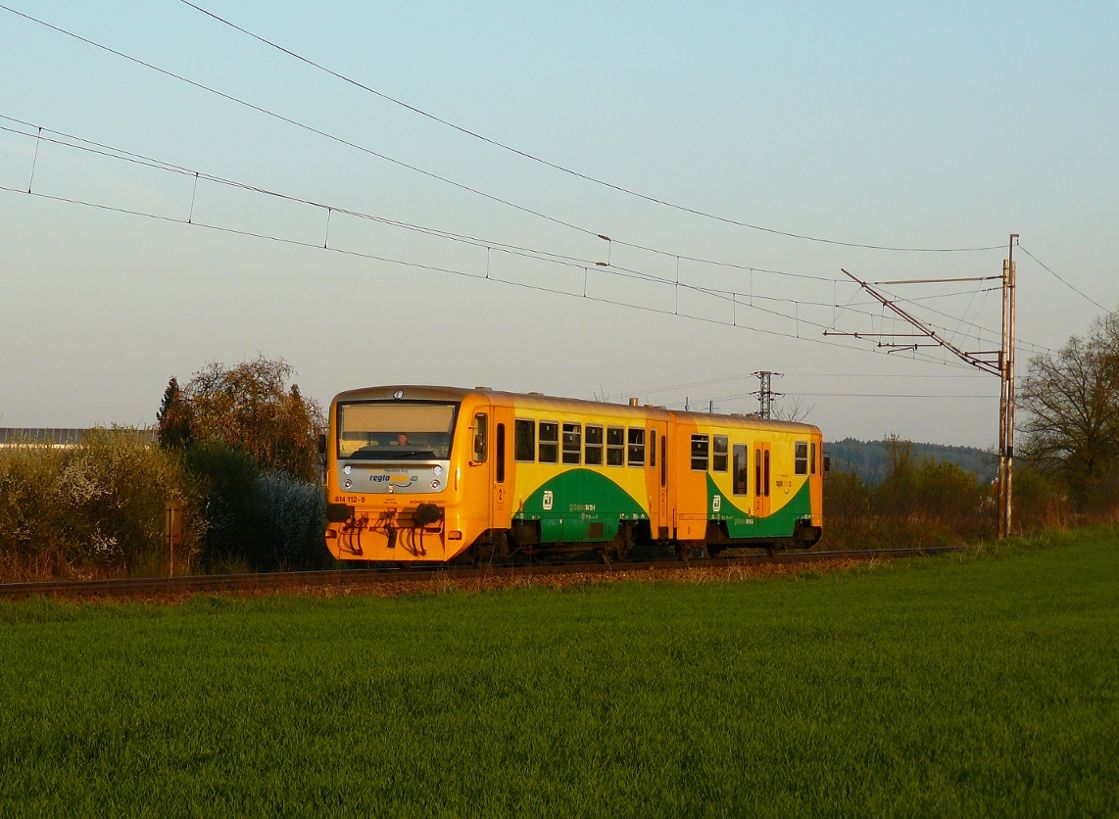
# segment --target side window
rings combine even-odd
[[[817,444],[813,441],[810,445],[811,454],[810,455],[810,470],[811,474],[817,474]]]
[[[585,429],[585,441],[584,462],[588,465],[602,465],[603,461],[603,428],[600,426],[587,425]]]
[[[755,450],[755,495],[759,497],[763,496],[762,485],[762,450],[759,448]]]
[[[712,469],[715,471],[725,472],[728,468],[728,440],[727,436],[717,436],[713,437]]]
[[[643,466],[645,462],[645,430],[642,428],[629,428],[628,433],[628,464],[631,466]]]
[[[691,470],[707,471],[709,460],[709,436],[705,435],[693,434],[691,437]]]
[[[763,453],[763,489],[765,498],[770,496],[770,450],[766,449]]]
[[[657,459],[657,436],[655,430],[649,430],[648,434],[649,452],[649,463],[650,467],[655,467]]]
[[[808,444],[806,441],[795,441],[794,473],[797,475],[808,475],[808,465],[809,461]]]
[[[504,483],[505,479],[506,437],[506,426],[503,422],[496,425],[496,469],[495,482],[499,484]]]
[[[542,463],[556,463],[558,459],[558,437],[559,427],[558,423],[540,421],[539,428],[538,460]]]
[[[535,422],[531,420],[517,419],[515,423],[514,458],[518,461],[535,461],[536,454],[535,449]]]
[[[662,435],[660,441],[660,484],[662,488],[667,486],[667,436]]]
[[[474,432],[472,457],[475,462],[486,462],[488,453],[488,416],[484,413],[477,413],[474,418]]]
[[[747,495],[749,491],[748,450],[746,445],[735,444],[733,448],[733,493],[737,495]]]
[[[564,422],[563,427],[562,454],[562,462],[565,464],[580,464],[582,442],[582,432],[581,425],[577,423]]]
[[[607,465],[616,466],[624,465],[625,446],[624,433],[624,429],[620,427],[607,427]]]

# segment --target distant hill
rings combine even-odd
[[[886,476],[889,463],[885,441],[864,441],[848,438],[837,442],[825,442],[825,452],[830,458],[831,471],[854,472],[866,483],[876,485],[882,482]],[[913,443],[912,456],[915,463],[928,459],[952,463],[977,475],[982,482],[989,482],[994,479],[997,468],[997,456],[993,453],[973,447],[940,445],[925,443]]]

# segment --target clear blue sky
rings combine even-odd
[[[0,161],[0,410],[0,427],[152,423],[167,378],[185,380],[211,360],[231,364],[260,354],[292,363],[303,391],[325,404],[337,390],[379,383],[435,383],[542,392],[744,412],[757,408],[755,369],[785,373],[773,385],[832,438],[898,435],[920,441],[991,446],[997,439],[997,383],[936,350],[886,355],[865,343],[821,332],[905,330],[844,280],[841,267],[869,280],[998,275],[1010,232],[1018,232],[1020,373],[1033,353],[1084,332],[1103,311],[1039,265],[1029,253],[1108,310],[1119,305],[1111,233],[1119,215],[1119,59],[1114,52],[1119,10],[1115,3],[888,3],[394,4],[196,1],[207,10],[402,102],[558,165],[665,202],[760,227],[846,243],[909,248],[997,248],[965,253],[892,252],[797,239],[688,213],[560,172],[476,139],[324,74],[175,0],[94,3],[0,0],[6,7],[335,137],[317,135],[0,8]],[[968,351],[997,345],[999,294],[972,283],[887,288]],[[58,132],[277,193],[276,197],[58,145]],[[337,212],[341,209],[477,239],[472,244]]]

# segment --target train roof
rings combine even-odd
[[[819,432],[819,428],[809,423],[766,419],[754,414],[732,414],[706,413],[671,410],[655,405],[618,404],[600,401],[550,396],[538,392],[518,393],[482,387],[468,388],[444,386],[397,384],[376,386],[348,390],[335,395],[334,402],[347,401],[406,399],[432,401],[449,401],[460,402],[469,396],[484,396],[499,403],[503,401],[528,407],[543,408],[565,408],[575,413],[604,412],[645,417],[672,417],[678,420],[700,423],[724,422],[738,424],[746,421],[758,428],[789,431],[798,430]]]

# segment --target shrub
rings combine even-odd
[[[322,568],[327,562],[329,554],[324,542],[325,520],[325,497],[320,485],[299,480],[284,472],[264,472],[257,476],[255,483],[255,504],[264,522],[262,529],[264,549],[258,554],[258,565],[262,567],[285,569],[307,569]]]
[[[168,551],[165,545],[164,523],[166,504],[177,503],[183,511],[184,530],[179,560],[189,567],[205,527],[198,488],[175,455],[153,447],[133,430],[116,428],[90,430],[76,448],[61,449],[41,444],[26,444],[0,450],[0,556],[5,574],[11,577],[162,573],[167,570]]]
[[[864,545],[871,532],[870,491],[862,479],[854,472],[830,472],[824,480],[824,496],[825,536],[828,546],[849,546],[856,547]]]
[[[204,511],[208,526],[201,544],[198,563],[204,571],[226,571],[246,568],[258,550],[255,541],[261,538],[260,527],[263,521],[255,506],[255,483],[260,471],[250,455],[218,441],[203,441],[185,451],[185,465],[196,477],[203,489]]]
[[[321,485],[300,480],[286,472],[261,470],[249,453],[212,440],[193,444],[186,452],[186,462],[205,488],[205,512],[209,525],[204,538],[199,563],[206,571],[265,570],[322,567],[329,556],[322,537],[325,529],[325,501]]]
[[[6,578],[49,576],[56,574],[63,568],[65,550],[57,518],[63,504],[58,495],[57,477],[63,469],[63,451],[42,444],[26,443],[0,449],[0,568]]]

